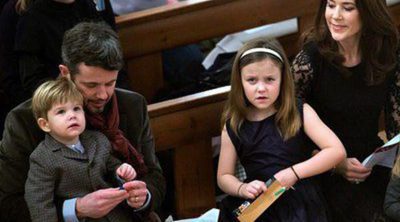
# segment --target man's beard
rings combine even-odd
[[[89,110],[93,113],[98,114],[103,112],[104,111],[104,107],[100,108],[94,108],[91,110]]]
[[[89,105],[85,107],[87,108],[86,109],[90,112],[94,114],[98,114],[103,112],[105,108],[105,106],[99,107],[94,106],[92,105],[91,107],[91,102],[86,103]]]

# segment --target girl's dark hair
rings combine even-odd
[[[356,6],[359,12],[362,25],[360,43],[361,56],[366,68],[366,73],[365,80],[368,85],[375,85],[383,82],[388,74],[395,68],[397,61],[397,57],[396,53],[398,46],[398,31],[389,13],[385,0],[356,0]],[[304,36],[304,43],[313,42],[317,44],[320,53],[330,62],[346,73],[342,65],[344,58],[339,52],[338,44],[332,37],[325,19],[325,12],[327,4],[327,0],[321,0],[313,28]]]

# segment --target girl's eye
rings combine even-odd
[[[275,80],[275,78],[269,77],[265,80],[267,80],[267,82],[271,82]]]
[[[330,2],[326,5],[330,8],[334,8],[336,6],[332,3]]]
[[[62,109],[60,110],[59,110],[55,113],[58,114],[64,114],[65,112],[66,111]]]
[[[250,83],[255,83],[256,82],[256,78],[249,78],[246,80]]]

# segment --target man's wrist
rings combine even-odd
[[[77,222],[80,220],[77,218],[76,211],[76,203],[77,199],[75,198],[71,199],[69,199],[64,201],[63,206],[62,212],[64,220],[64,221],[69,222]]]
[[[144,203],[141,207],[134,209],[134,213],[135,212],[141,211],[147,208],[150,204],[151,200],[151,194],[147,189],[147,195],[145,203]]]
[[[84,218],[84,214],[83,216],[82,214],[79,209],[80,209],[81,203],[81,198],[77,198],[75,206],[75,213],[77,218],[80,219]]]

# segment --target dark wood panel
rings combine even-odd
[[[215,206],[214,173],[213,169],[212,156],[211,138],[220,135],[220,121],[222,110],[228,94],[230,87],[223,87],[176,99],[154,104],[148,106],[150,117],[150,122],[155,140],[156,151],[173,150],[173,160],[175,185],[174,190],[176,214],[181,218],[185,218],[196,217]]]
[[[128,18],[122,17],[117,19],[118,29],[124,52],[126,58],[135,57],[186,44],[193,43],[215,37],[217,37],[243,30],[291,18],[309,14],[309,12],[314,10],[318,1],[312,0],[249,0],[219,0],[217,1],[203,1],[202,4],[187,5],[186,7],[176,9],[175,14],[159,19],[153,19],[149,18],[145,20],[133,22],[134,25],[129,25]],[[156,16],[150,14],[149,17]],[[131,41],[134,39],[138,41]]]

